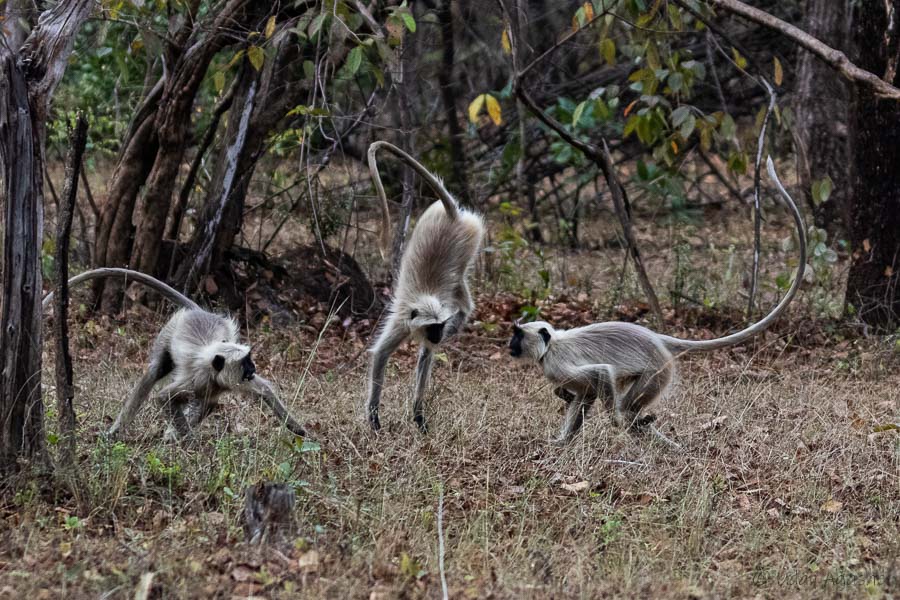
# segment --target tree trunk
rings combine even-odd
[[[14,471],[19,457],[44,459],[43,408],[41,398],[41,301],[42,281],[40,264],[43,221],[43,163],[46,126],[52,95],[64,72],[73,45],[75,33],[90,12],[90,0],[74,0],[60,3],[41,15],[39,22],[17,53],[6,43],[0,44],[0,156],[3,172],[6,234],[3,241],[3,277],[0,303],[0,471]]]
[[[69,134],[69,150],[66,163],[66,175],[61,208],[58,216],[55,257],[57,278],[54,302],[54,335],[56,343],[55,372],[60,439],[59,450],[59,463],[69,470],[68,476],[73,486],[77,487],[74,470],[76,417],[73,404],[74,393],[72,360],[69,347],[68,324],[67,320],[69,299],[68,276],[69,272],[68,265],[71,230],[77,195],[78,179],[87,140],[88,123],[83,114],[79,114]]]
[[[861,321],[881,331],[893,331],[900,323],[900,190],[900,107],[899,102],[876,99],[869,88],[856,87],[850,112],[850,156],[851,160],[850,237],[853,253],[845,300],[849,312],[855,313]],[[896,23],[893,31],[889,31],[885,4],[880,2],[863,2],[858,5],[853,27],[856,63],[870,72],[888,75],[887,80],[896,86],[900,81],[897,76],[897,46],[900,41]],[[894,12],[894,24],[900,14],[900,0],[888,0]]]
[[[186,150],[194,100],[211,60],[220,49],[234,40],[234,25],[239,23],[251,30],[258,30],[261,22],[258,15],[269,11],[260,3],[254,17],[249,23],[245,12],[250,0],[227,0],[219,11],[209,13],[205,21],[194,23],[189,20],[170,33],[172,40],[168,47],[166,62],[172,66],[163,79],[154,87],[136,113],[110,184],[107,201],[103,208],[95,253],[96,266],[127,266],[147,273],[159,275],[162,267],[159,263],[160,250],[167,218],[182,160]],[[121,299],[121,281],[105,280],[98,283],[95,291],[102,292],[100,309],[111,312],[117,310]],[[144,193],[141,202],[136,202],[143,187]]]
[[[849,194],[847,132],[847,113],[849,94],[845,80],[827,65],[807,51],[800,50],[795,97],[793,104],[796,120],[799,182],[803,193],[813,212],[815,224],[829,232],[830,239],[847,229],[847,198]],[[805,31],[835,48],[847,47],[849,10],[846,0],[807,0]],[[833,184],[833,192],[828,200],[816,206],[811,189],[813,183],[829,177]]]
[[[451,8],[452,0],[441,0],[438,13],[441,26],[442,60],[442,67],[438,71],[438,79],[444,112],[448,126],[449,146],[451,158],[452,177],[454,186],[462,203],[471,206],[471,200],[466,173],[467,169],[462,141],[463,137],[463,132],[458,120],[456,106],[456,97],[453,87],[453,72],[455,60],[453,17]]]
[[[133,136],[126,140],[124,147],[109,184],[107,200],[102,209],[96,239],[94,256],[95,266],[125,267],[129,265],[134,238],[134,228],[132,219],[139,191],[150,172],[158,147],[158,142],[154,128],[154,120],[151,114],[137,127]],[[119,307],[122,283],[117,281],[99,279],[94,287],[102,311],[115,312]]]
[[[16,63],[15,56],[4,50],[0,50],[0,152],[2,156],[5,205],[2,304],[2,330],[0,334],[0,358],[2,365],[0,380],[0,469],[7,473],[15,468],[17,456],[32,457],[42,452],[43,410],[41,399],[41,318],[40,295],[42,287],[40,260],[43,215],[42,208],[42,179],[43,168],[39,134],[34,128],[25,77]]]
[[[175,274],[174,281],[187,293],[191,293],[212,264],[220,262],[242,228],[244,203],[257,162],[265,153],[265,142],[269,133],[292,107],[308,94],[309,88],[300,71],[293,73],[299,65],[297,59],[299,46],[291,31],[284,30],[277,34],[275,55],[259,73],[245,60],[237,83],[224,137],[214,162],[216,170],[205,197],[201,214],[187,257]]]

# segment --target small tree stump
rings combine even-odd
[[[245,489],[245,502],[242,516],[245,539],[251,544],[258,544],[266,541],[270,541],[272,536],[290,529],[293,522],[293,511],[296,501],[296,496],[293,487],[287,484],[278,484],[262,482]]]

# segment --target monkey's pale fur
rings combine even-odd
[[[386,256],[391,240],[390,212],[375,158],[377,150],[383,148],[390,151],[422,176],[439,197],[421,216],[411,234],[401,260],[392,302],[387,312],[387,319],[370,351],[366,411],[369,422],[375,431],[381,427],[378,413],[387,359],[405,339],[412,338],[421,344],[417,365],[413,411],[414,420],[424,433],[426,429],[423,405],[433,359],[433,352],[441,343],[461,329],[474,308],[467,280],[480,250],[485,227],[480,216],[458,206],[441,181],[405,152],[386,142],[380,141],[372,144],[368,151],[369,169],[380,201],[382,212],[381,251]]]
[[[794,221],[799,240],[799,260],[796,274],[788,291],[776,307],[762,320],[738,332],[718,339],[701,341],[685,340],[656,333],[637,324],[620,322],[606,322],[565,330],[555,329],[547,322],[516,323],[510,345],[511,356],[540,364],[546,377],[554,386],[556,395],[568,403],[567,413],[557,443],[566,443],[581,427],[586,413],[598,397],[612,413],[617,425],[640,428],[649,425],[652,432],[670,444],[676,446],[652,426],[652,415],[638,420],[639,413],[665,393],[675,377],[675,357],[688,352],[709,351],[741,343],[767,329],[786,308],[795,295],[802,280],[806,262],[805,226],[799,210],[778,179],[771,158],[767,162],[768,171]]]
[[[126,269],[104,268],[81,273],[68,281],[70,287],[91,279],[116,276],[138,281],[156,290],[181,307],[163,327],[152,346],[149,367],[128,398],[108,433],[109,437],[116,437],[131,423],[157,382],[171,374],[171,380],[156,396],[167,410],[170,420],[166,438],[184,437],[215,408],[218,396],[225,391],[231,390],[262,398],[289,430],[298,435],[306,435],[303,427],[292,418],[269,382],[255,373],[250,347],[239,343],[239,328],[234,319],[205,311],[194,302],[167,285],[148,275]],[[52,298],[52,292],[43,299],[43,306],[47,306]]]

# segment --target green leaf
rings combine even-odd
[[[669,76],[668,81],[669,86],[673,92],[679,92],[683,91],[684,83],[684,79],[682,73],[674,72]]]
[[[686,140],[690,137],[694,130],[696,125],[696,118],[691,114],[684,122],[679,129],[680,136]]]
[[[601,54],[608,66],[614,66],[616,63],[616,48],[615,43],[612,39],[607,37],[600,43],[600,50]]]
[[[636,128],[638,123],[638,119],[637,115],[633,115],[629,117],[625,124],[623,132],[623,138],[627,138]]]
[[[321,445],[317,442],[304,440],[300,446],[299,451],[304,453],[307,452],[317,452],[321,451]]]
[[[411,13],[405,11],[400,13],[400,15],[406,28],[412,33],[416,33],[416,23],[414,18]]]
[[[833,183],[830,177],[826,175],[824,179],[816,181],[812,184],[812,195],[815,205],[818,206],[828,200],[833,190]]]
[[[265,56],[264,52],[262,48],[258,46],[251,46],[247,51],[247,55],[249,60],[251,64],[255,70],[260,71],[263,65]]]
[[[746,69],[748,62],[746,58],[742,56],[740,52],[736,48],[732,48],[732,50],[734,61],[740,69]]]
[[[348,53],[346,64],[346,69],[347,75],[352,77],[358,70],[362,61],[362,47],[356,46]]]
[[[322,27],[324,22],[328,15],[329,14],[324,12],[314,18],[310,24],[308,31],[308,34],[311,39],[313,37],[318,33]]]
[[[720,127],[720,132],[723,137],[730,139],[735,135],[736,130],[736,126],[735,122],[733,118],[730,114],[725,114],[722,120]]]
[[[582,101],[576,108],[573,114],[572,119],[572,126],[577,128],[578,123],[582,116],[587,105],[588,101]]]
[[[637,173],[640,180],[647,181],[649,178],[649,171],[647,166],[645,162],[641,160],[638,160],[637,165]]]
[[[747,158],[745,153],[741,152],[732,152],[728,160],[728,166],[729,170],[736,174],[742,175],[746,173],[747,167]]]
[[[672,124],[676,128],[681,126],[687,119],[691,114],[691,106],[680,106],[673,111],[671,116]]]
[[[303,63],[303,67],[304,75],[306,79],[314,79],[315,75],[315,64],[309,60],[305,60]]]

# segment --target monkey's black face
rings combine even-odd
[[[253,362],[249,353],[241,360],[242,378],[243,381],[250,381],[254,378],[256,370],[255,366]]]
[[[425,336],[428,341],[433,344],[439,344],[443,339],[445,323],[436,323],[425,326]]]
[[[518,358],[522,356],[523,350],[522,345],[524,334],[523,330],[518,325],[514,325],[513,330],[513,335],[509,343],[510,355],[515,358]]]

